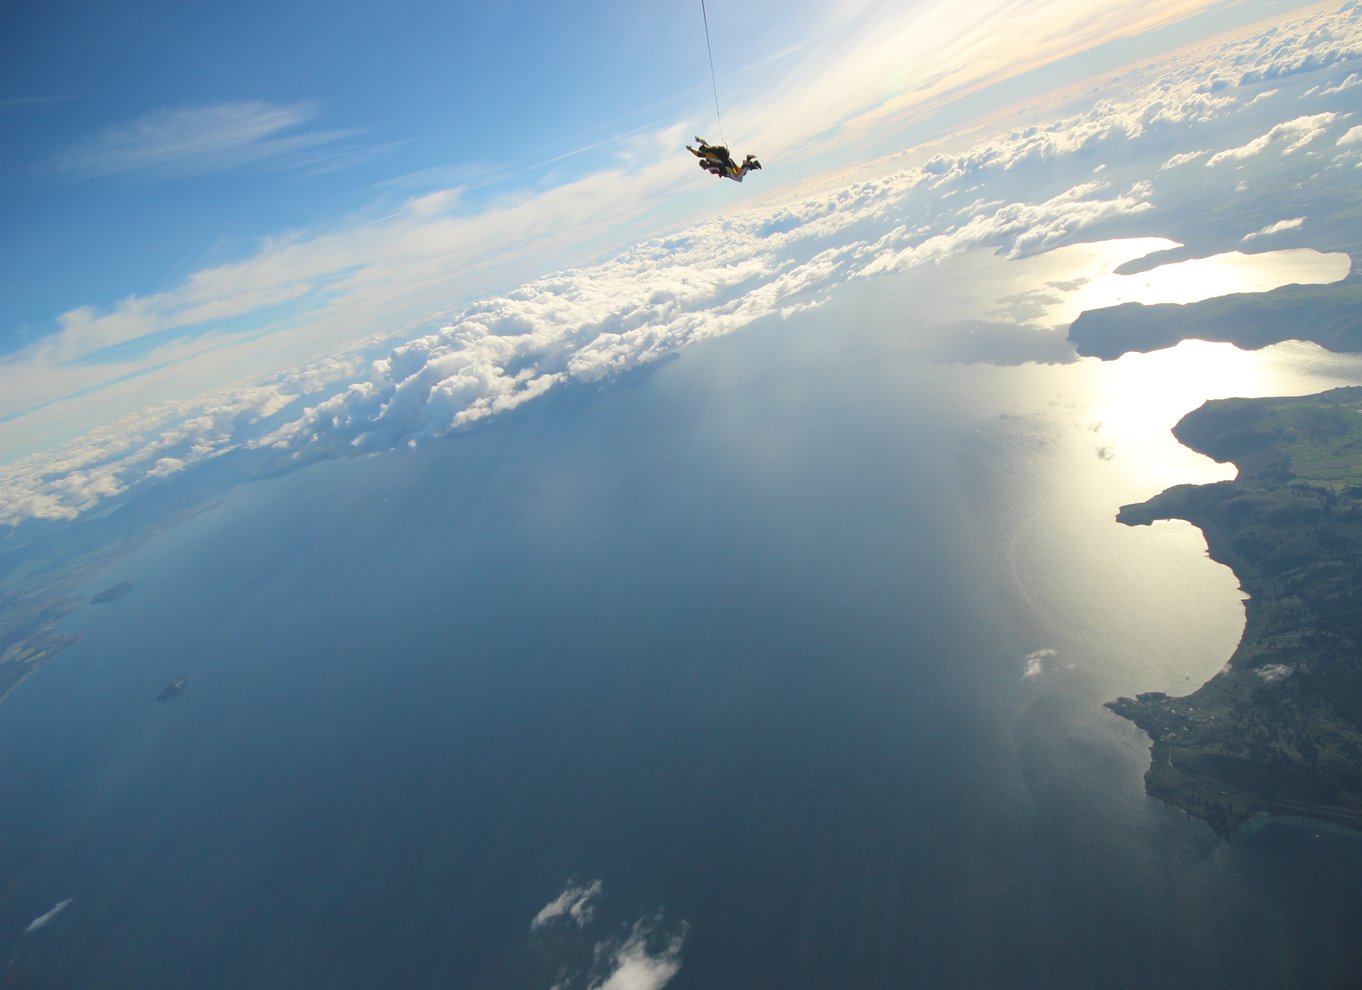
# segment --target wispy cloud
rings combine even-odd
[[[1204,150],[1197,150],[1189,152],[1181,153],[1173,155],[1160,166],[1160,171],[1165,171],[1182,166],[1206,156],[1208,152]]]
[[[53,921],[57,915],[73,902],[75,898],[68,898],[58,902],[48,911],[32,920],[23,931],[24,934],[30,934],[45,927]]]
[[[820,40],[783,78],[772,80],[760,99],[734,110],[749,122],[753,143],[773,158],[790,152],[805,153],[870,140],[900,124],[936,113],[951,102],[1059,59],[1189,17],[1213,5],[1205,0],[1174,0],[1156,5],[1127,0],[1084,5],[1081,9],[1066,0],[978,0],[964,19],[952,4],[831,4],[809,35]],[[790,99],[768,99],[769,92],[788,92]]]
[[[578,928],[583,928],[591,921],[594,913],[593,902],[601,893],[603,886],[602,881],[598,879],[587,885],[581,885],[571,882],[558,896],[543,907],[532,920],[530,926],[532,931],[537,930],[562,917],[566,917],[576,924]]]
[[[40,106],[73,101],[76,97],[70,96],[47,95],[41,96],[15,97],[0,99],[0,111],[19,109],[34,106]]]
[[[1285,219],[1265,226],[1258,230],[1246,234],[1243,238],[1245,242],[1262,237],[1269,236],[1286,231],[1300,229],[1306,222],[1307,217],[1294,217],[1296,218]]]
[[[318,115],[317,107],[311,103],[274,104],[262,101],[238,101],[159,111],[108,128],[55,158],[51,164],[57,173],[76,179],[125,174],[188,175],[204,174],[267,161],[282,162],[309,152],[296,163],[315,167],[327,156],[319,156],[316,150],[359,134],[354,130],[301,130]],[[343,153],[355,155],[354,148]]]
[[[1320,96],[1334,95],[1357,86],[1362,85],[1362,76],[1357,73],[1350,73],[1347,77],[1334,86],[1325,88],[1320,91]]]

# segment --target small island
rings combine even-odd
[[[103,604],[115,602],[126,596],[134,587],[133,582],[125,580],[116,584],[93,596],[90,600],[91,604]]]
[[[186,678],[181,677],[168,684],[154,699],[159,702],[171,700],[178,696],[183,690],[186,684]]]
[[[58,621],[87,605],[108,604],[124,599],[135,587],[132,581],[122,580],[87,598],[82,590],[123,556],[181,522],[221,505],[215,500],[179,508],[167,516],[148,518],[146,512],[116,512],[73,522],[60,529],[41,532],[10,547],[0,547],[0,702],[80,638],[79,632],[67,633],[57,630]]]
[[[1226,667],[1197,691],[1182,698],[1152,692],[1108,703],[1108,707],[1145,730],[1153,740],[1151,765],[1145,777],[1147,793],[1208,822],[1218,833],[1228,834],[1259,812],[1306,816],[1362,830],[1362,387],[1349,387],[1307,397],[1220,400],[1207,403],[1180,420],[1173,433],[1186,446],[1239,468],[1235,481],[1173,487],[1146,502],[1123,507],[1116,518],[1126,525],[1148,525],[1156,520],[1185,519],[1203,530],[1211,558],[1232,568],[1248,596],[1244,636]]]

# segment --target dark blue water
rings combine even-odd
[[[1299,822],[1255,824],[1228,843],[1142,794],[1146,740],[1099,706],[1116,693],[1165,688],[1167,654],[1183,645],[1202,678],[1220,662],[1177,588],[1210,566],[1112,524],[1102,493],[1075,496],[1066,437],[996,416],[1006,393],[1053,389],[1056,371],[930,365],[904,355],[889,328],[833,324],[836,315],[760,326],[620,383],[554,395],[475,432],[410,452],[329,464],[234,491],[222,505],[153,541],[93,583],[136,582],[129,597],[67,618],[84,639],[9,699],[0,714],[0,936],[10,985],[41,987],[586,987],[606,973],[592,950],[644,923],[653,953],[682,938],[675,987],[1343,987],[1362,965],[1362,840]],[[530,920],[572,880],[603,882],[592,923],[530,930]],[[1171,569],[1159,588],[1131,583],[1121,561],[1145,553]],[[1024,680],[1024,657],[1050,649],[1045,676]],[[76,900],[38,932],[19,932],[65,897]],[[176,676],[189,682],[174,702],[151,701]],[[1211,642],[1230,649],[1222,616]]]

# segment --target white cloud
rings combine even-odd
[[[1267,683],[1277,683],[1289,677],[1294,671],[1293,667],[1283,664],[1268,664],[1254,670],[1255,675]]]
[[[146,474],[146,478],[151,479],[163,478],[183,470],[187,464],[184,460],[174,457],[161,457]]]
[[[1297,218],[1286,219],[1267,225],[1256,231],[1244,235],[1242,241],[1249,241],[1261,237],[1268,236],[1282,232],[1301,228],[1306,221],[1306,217],[1295,217]]]
[[[1038,678],[1044,673],[1047,661],[1058,655],[1058,650],[1051,648],[1035,650],[1024,657],[1024,668],[1022,676],[1024,680],[1034,680]]]
[[[271,336],[288,334],[300,360],[324,354],[322,342],[370,335],[383,326],[394,330],[487,285],[507,285],[576,260],[604,231],[638,223],[678,188],[677,150],[692,132],[692,121],[678,121],[636,134],[612,147],[604,171],[554,188],[495,199],[481,213],[460,213],[459,189],[425,189],[396,214],[376,221],[368,214],[331,227],[266,239],[251,257],[197,273],[179,286],[106,305],[72,307],[62,318],[59,334],[0,364],[0,417],[77,395],[164,362],[196,361],[207,346],[223,347],[217,324],[256,319]],[[1206,5],[1206,0],[1171,0],[1154,8],[1135,0],[1109,0],[1078,15],[1062,0],[1039,0],[1026,4],[989,0],[963,26],[952,10],[881,2],[874,11],[827,5],[809,31],[821,44],[802,47],[784,77],[768,79],[760,92],[731,108],[764,158],[791,164],[864,133],[888,134],[887,118],[939,106],[941,102],[1068,53],[1188,16]],[[63,157],[59,166],[71,175],[97,175],[149,169],[201,171],[258,161],[302,161],[328,150],[349,157],[342,133],[305,130],[319,112],[314,105],[237,102],[156,112],[107,132]],[[1209,114],[1228,99],[1174,84],[1128,113],[1139,126]],[[141,341],[142,353],[114,365],[73,365],[98,350]],[[287,303],[306,315],[272,328],[270,310]],[[277,370],[267,363],[277,348],[254,343],[255,373]],[[198,348],[182,342],[203,333],[215,335]],[[994,28],[1000,20],[1009,25],[1005,40]],[[207,377],[210,363],[198,360],[197,373]],[[902,89],[886,95],[886,78]],[[697,190],[707,177],[692,175]]]
[[[306,102],[282,105],[258,101],[239,101],[210,105],[157,111],[123,124],[113,126],[53,160],[53,166],[58,173],[77,178],[148,172],[182,175],[202,174],[268,160],[280,160],[308,151],[301,164],[318,164],[317,149],[355,135],[354,131],[298,131],[318,114],[315,106]]]
[[[22,934],[29,934],[45,927],[62,911],[73,902],[75,898],[68,898],[58,902],[48,911],[32,920],[24,930]]]
[[[590,966],[572,975],[566,966],[551,990],[567,990],[585,985],[586,990],[660,990],[680,971],[681,953],[687,932],[686,923],[667,927],[660,913],[651,918],[643,917],[628,928],[626,934],[596,942],[592,950]],[[602,881],[596,880],[589,884],[569,883],[562,893],[543,907],[531,922],[530,931],[535,932],[563,917],[572,921],[580,931],[593,920],[595,901],[602,892]]]
[[[1339,138],[1337,142],[1337,146],[1349,146],[1362,145],[1362,126],[1354,126]]]
[[[1160,166],[1160,171],[1166,171],[1197,160],[1209,154],[1209,152],[1202,150],[1176,154],[1171,157]]]
[[[1206,163],[1209,168],[1227,161],[1243,160],[1259,154],[1274,145],[1281,146],[1281,155],[1289,155],[1301,149],[1324,134],[1338,115],[1331,112],[1299,117],[1276,125],[1267,132],[1244,145],[1222,151],[1212,156]]]
[[[1362,77],[1357,73],[1350,73],[1344,80],[1333,86],[1321,90],[1320,95],[1324,96],[1336,94],[1362,84]]]
[[[466,308],[455,323],[398,347],[372,366],[372,374],[254,443],[291,450],[326,437],[376,449],[437,437],[518,405],[568,381],[594,381],[655,360],[691,343],[732,332],[755,321],[818,302],[809,296],[852,278],[906,269],[986,244],[1000,246],[1013,256],[1041,250],[1100,220],[1141,211],[1148,205],[1136,196],[1094,197],[1105,185],[1087,182],[1040,204],[1010,203],[980,214],[949,233],[923,237],[915,231],[897,231],[871,244],[855,240],[808,255],[809,244],[878,213],[885,201],[923,185],[922,173],[908,172],[839,192],[831,201],[810,200],[701,225],[671,238],[644,243],[602,266],[554,275]]]
[[[1040,204],[1010,203],[989,212],[977,212],[964,225],[922,238],[917,231],[895,232],[875,246],[881,250],[876,259],[852,274],[863,276],[899,271],[944,259],[969,248],[987,244],[1000,244],[1011,258],[1040,252],[1085,228],[1100,222],[1142,212],[1153,207],[1146,199],[1147,190],[1141,189],[1104,199],[1095,196],[1110,187],[1106,182],[1094,181],[1075,186]],[[896,251],[883,251],[897,240],[909,240],[909,245]]]
[[[482,214],[460,215],[460,188],[406,194],[404,207],[390,216],[270,240],[251,258],[199,272],[177,288],[109,306],[71,310],[59,334],[0,360],[0,438],[31,444],[71,409],[119,399],[138,411],[0,467],[0,524],[74,517],[103,502],[237,450],[273,450],[299,455],[312,443],[377,450],[424,441],[479,422],[569,383],[600,380],[764,318],[776,318],[819,305],[842,283],[933,263],[964,251],[990,247],[1011,258],[1035,254],[1152,209],[1160,192],[1154,183],[1116,177],[1130,150],[1099,159],[1111,163],[1099,178],[1027,198],[999,192],[1024,165],[1044,162],[1046,177],[1063,175],[1067,157],[1109,141],[1136,142],[1153,132],[1160,157],[1177,148],[1206,147],[1200,127],[1232,117],[1242,100],[1230,78],[1299,70],[1325,36],[1339,58],[1362,54],[1362,19],[1335,12],[1309,15],[1288,30],[1254,34],[1168,60],[1146,74],[1122,75],[1113,95],[1065,117],[983,135],[962,151],[888,160],[864,172],[870,179],[810,182],[804,193],[787,192],[639,244],[607,261],[523,282],[508,275],[542,260],[545,244],[570,244],[641,215],[649,198],[676,184],[675,149],[690,136],[679,126],[633,137],[624,149],[638,164],[595,174],[532,196],[502,197]],[[255,316],[290,299],[308,310],[301,328],[269,326],[245,342],[203,328]],[[1257,140],[1290,151],[1320,135],[1336,118],[1320,114],[1281,123]],[[145,390],[205,382],[228,367],[243,384],[182,393],[150,409],[135,405]],[[91,362],[110,347],[166,338],[192,325],[197,333],[151,347],[131,364]],[[492,279],[523,285],[451,312],[446,307],[458,288]],[[296,356],[301,369],[262,377],[252,362],[280,364]],[[362,330],[369,337],[327,359],[308,359]],[[1205,151],[1186,150],[1164,160],[1165,169],[1207,156]],[[258,128],[266,138],[280,130],[266,122]],[[101,375],[126,379],[101,386]],[[1355,127],[1340,142],[1357,143]]]
[[[602,892],[602,881],[598,879],[587,885],[578,885],[571,882],[558,896],[543,907],[531,921],[531,930],[537,930],[557,919],[565,916],[575,923],[579,929],[585,927],[592,919],[594,908],[593,902]]]
[[[101,427],[69,443],[0,466],[0,524],[14,525],[26,519],[72,519],[104,500],[236,449],[262,431],[272,416],[339,379],[357,374],[363,366],[359,352],[341,352],[326,360],[267,379],[258,384],[218,390],[189,401],[163,404]]]
[[[0,360],[0,417],[29,414],[46,403],[65,403],[93,388],[170,363],[185,365],[213,351],[219,364],[224,350],[250,352],[255,374],[278,367],[280,351],[291,351],[303,359],[315,358],[342,341],[423,321],[480,285],[514,283],[541,269],[543,258],[599,236],[599,232],[642,214],[676,183],[673,153],[631,172],[604,171],[531,197],[503,197],[479,215],[461,216],[447,211],[457,205],[457,197],[423,197],[414,207],[378,221],[358,220],[312,236],[292,235],[267,240],[253,257],[198,272],[176,288],[144,296],[131,296],[108,308],[78,307],[61,316],[60,331]],[[256,332],[235,337],[219,329],[226,323],[258,320]],[[133,356],[109,362],[103,353],[120,346]],[[285,303],[304,315],[274,316]],[[200,361],[208,375],[214,362]]]
[[[681,964],[680,955],[685,935],[684,926],[680,933],[665,939],[659,947],[650,949],[650,942],[657,941],[651,931],[643,922],[635,925],[629,936],[621,943],[600,943],[597,947],[597,957],[608,960],[609,973],[590,982],[590,990],[660,990],[679,972]]]

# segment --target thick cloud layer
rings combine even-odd
[[[417,444],[467,428],[569,383],[596,382],[654,361],[690,344],[821,305],[846,282],[926,265],[980,247],[1018,258],[1077,241],[1126,234],[1177,236],[1173,205],[1180,196],[1242,196],[1260,184],[1265,194],[1358,165],[1362,154],[1352,102],[1362,50],[1362,6],[1351,4],[1110,79],[1081,110],[985,136],[963,151],[884,162],[861,174],[884,173],[699,225],[639,245],[601,265],[553,274],[468,306],[446,326],[391,348],[372,340],[305,368],[131,417],[58,448],[0,468],[0,522],[13,526],[30,519],[71,519],[115,497],[180,475],[203,462],[241,449],[301,458],[319,451],[378,450]],[[1299,209],[1265,202],[1244,210],[1244,228],[1224,231],[1228,244],[1272,236],[1272,244],[1310,233]],[[1336,212],[1320,202],[1318,216]]]

